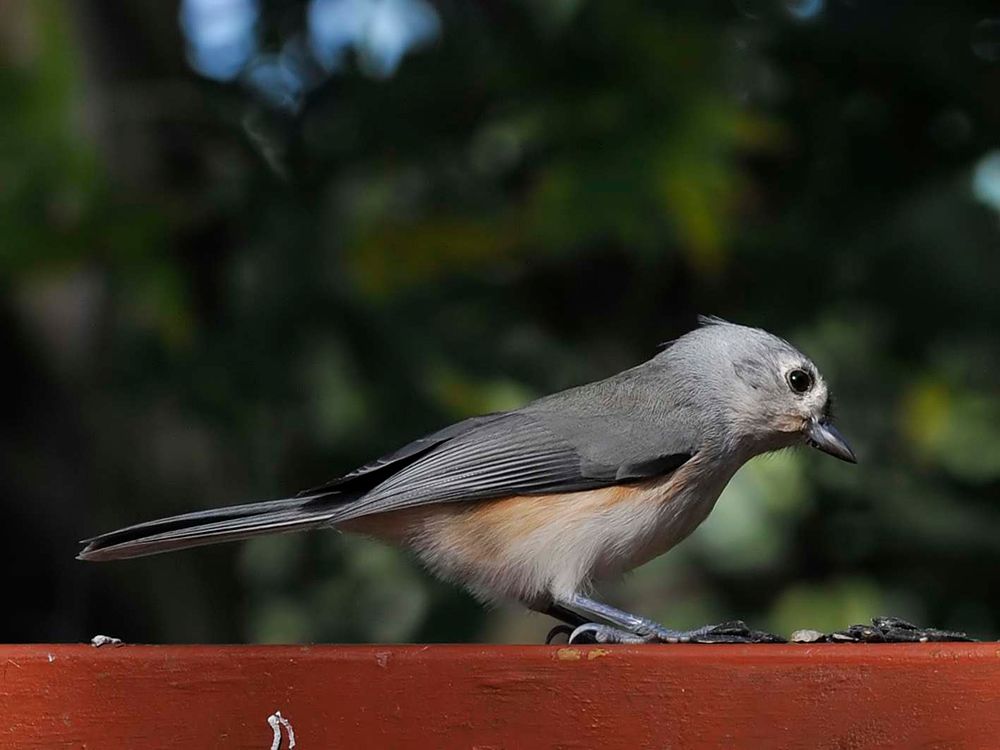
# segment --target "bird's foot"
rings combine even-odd
[[[547,635],[545,641],[545,645],[552,645],[560,636],[565,635],[568,643],[572,635],[575,628],[565,624],[561,624],[552,628]]]
[[[889,617],[874,617],[870,625],[852,625],[845,630],[827,634],[819,633],[815,631],[797,631],[792,637],[792,642],[888,643],[970,641],[975,640],[963,632],[941,630],[933,628],[922,628],[899,618]]]
[[[598,623],[586,623],[575,628],[569,635],[569,644],[597,643],[602,644],[675,643],[699,643],[703,644],[720,643],[746,644],[761,643],[784,643],[785,639],[777,635],[751,629],[742,621],[737,620],[714,625],[705,626],[689,631],[679,631],[666,628],[655,623],[645,623],[641,633]]]

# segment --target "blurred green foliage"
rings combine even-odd
[[[486,613],[462,593],[433,581],[400,552],[335,533],[282,537],[114,565],[85,566],[72,560],[79,537],[166,513],[283,494],[313,485],[445,423],[608,374],[649,356],[704,311],[774,330],[810,353],[834,384],[839,422],[862,458],[855,468],[799,451],[754,461],[738,475],[707,522],[680,548],[604,589],[611,600],[680,628],[737,616],[774,629],[835,628],[886,612],[988,637],[1000,631],[1000,607],[988,593],[1000,585],[1000,224],[972,175],[998,141],[1000,64],[970,42],[991,3],[911,4],[827,2],[808,20],[794,2],[440,2],[441,39],[405,59],[393,77],[377,81],[348,66],[308,93],[299,112],[276,111],[243,86],[205,81],[187,68],[174,5],[147,1],[67,4],[43,0],[0,7],[0,328],[9,382],[0,429],[0,547],[11,584],[0,640],[83,639],[100,630],[132,640],[540,640],[550,623],[512,609]],[[274,44],[303,25],[302,3],[265,1],[259,37]]]

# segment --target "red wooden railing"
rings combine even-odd
[[[0,749],[45,748],[145,749],[289,748],[291,730],[298,750],[423,748],[477,750],[536,748],[1000,748],[1000,643],[964,644],[548,647],[544,646],[131,646],[94,648],[88,645],[0,646]]]

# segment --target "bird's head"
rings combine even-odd
[[[832,424],[832,401],[828,386],[815,364],[788,342],[763,330],[733,324],[714,318],[702,318],[703,325],[675,342],[672,355],[681,359],[689,377],[700,382],[700,387],[689,392],[704,392],[716,408],[707,407],[704,413],[713,414],[721,423],[727,435],[750,445],[754,452],[764,452],[805,442],[815,448],[845,461],[856,463],[856,457],[844,438]]]

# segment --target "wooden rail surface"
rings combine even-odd
[[[113,750],[246,748],[254,750],[289,749],[291,727],[298,750],[423,748],[477,750],[536,748],[1000,748],[1000,643],[973,644],[545,647],[541,646],[134,646],[94,648],[88,645],[0,646],[0,749],[108,748]]]

